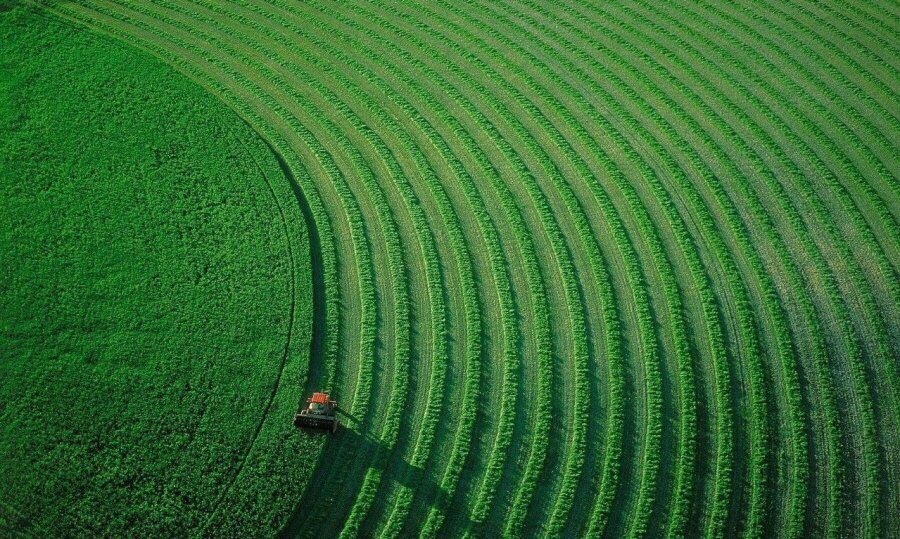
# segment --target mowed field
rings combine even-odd
[[[52,24],[70,40],[89,40],[122,55],[79,83],[138,58],[160,71],[137,79],[174,79],[208,105],[183,104],[189,128],[214,115],[237,120],[271,189],[238,158],[204,167],[226,173],[222,184],[253,201],[232,200],[237,227],[210,231],[201,258],[214,262],[235,232],[272,234],[272,241],[244,241],[240,258],[258,270],[248,316],[291,305],[292,318],[249,328],[236,298],[202,337],[220,344],[232,331],[244,335],[245,349],[222,345],[230,357],[187,354],[184,361],[209,376],[204,391],[183,391],[217,416],[206,428],[230,433],[220,448],[195,444],[203,459],[223,458],[222,467],[196,464],[173,446],[145,446],[133,469],[152,478],[160,462],[176,461],[194,476],[166,475],[144,491],[99,460],[80,478],[97,495],[144,505],[125,509],[110,501],[97,513],[52,463],[22,460],[47,434],[30,414],[48,402],[65,409],[48,382],[3,381],[3,477],[35,476],[28,487],[0,486],[0,522],[18,534],[119,535],[134,530],[182,535],[318,537],[595,536],[897,537],[900,533],[900,118],[900,6],[895,2],[655,1],[350,1],[80,0],[1,4],[26,27]],[[292,431],[291,415],[309,391],[328,390],[340,403],[342,427],[335,436]],[[5,353],[2,361],[28,363],[45,330],[75,340],[90,324],[66,327],[66,335],[38,322],[28,343],[7,319],[25,308],[3,310],[2,337],[25,352]],[[3,252],[4,297],[41,283]],[[32,62],[36,74],[77,71],[94,56],[85,54]],[[108,114],[174,107],[178,98],[130,101],[122,93]],[[86,443],[62,434],[52,445],[76,466]],[[189,421],[201,421],[171,392],[152,400]],[[235,392],[234,413],[211,399],[222,383]],[[4,229],[6,244],[36,248],[47,231],[23,239]],[[42,360],[64,369],[80,359],[48,350]],[[184,328],[170,321],[165,345],[179,351]],[[183,219],[196,219],[205,202],[187,200]],[[118,416],[100,402],[79,410]],[[150,299],[103,296],[116,305]],[[162,416],[171,433],[192,432]],[[120,429],[109,429],[96,439],[119,440]],[[195,302],[211,301],[203,290],[190,289]],[[222,136],[195,139],[219,145]]]

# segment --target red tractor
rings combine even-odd
[[[322,429],[329,429],[332,433],[336,432],[339,422],[337,416],[337,405],[336,401],[330,399],[329,394],[321,392],[315,392],[307,401],[307,406],[299,411],[295,416],[294,421],[294,425],[298,427]]]

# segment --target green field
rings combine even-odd
[[[895,1],[799,2],[504,1],[158,0],[0,1],[0,536],[407,537],[898,537],[900,525],[900,6]],[[335,435],[298,431],[290,424],[300,401],[313,390],[327,390],[340,402],[342,426]]]

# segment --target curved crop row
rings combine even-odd
[[[685,452],[683,458],[686,459],[692,458],[691,452]],[[530,59],[529,62],[530,65],[537,65],[534,59]],[[707,310],[707,314],[708,316],[712,315],[712,311]],[[700,276],[701,272],[699,271],[695,273],[695,276]],[[707,303],[708,310],[711,306],[711,304]],[[694,268],[697,270],[698,268],[695,264]],[[690,425],[690,421],[686,424]],[[686,368],[683,365],[682,369]],[[684,342],[683,338],[681,342]],[[688,442],[691,440],[688,438]],[[557,80],[553,82],[558,82]],[[672,290],[672,288],[669,289]],[[687,446],[690,447],[690,445]]]
[[[426,530],[430,529],[434,526],[432,525],[426,525]],[[515,207],[511,205],[507,205],[507,209],[511,209]],[[510,346],[507,350],[513,351],[516,349]],[[429,516],[429,521],[433,521],[433,517],[434,519],[436,517]],[[536,295],[540,298],[540,294],[536,293],[532,295]],[[547,348],[545,347],[541,347],[545,349]],[[474,145],[475,144],[471,145],[474,146]],[[513,389],[515,388],[510,388]],[[511,409],[510,412],[512,411]]]
[[[798,179],[795,185],[802,187],[806,184],[806,180],[803,178],[801,173],[796,168],[794,165],[794,170],[796,170],[795,175]],[[731,106],[735,114],[741,115],[744,113],[732,104]],[[854,270],[851,263],[850,273],[852,277],[852,275],[857,275],[858,269]],[[795,137],[795,140],[796,147],[802,147],[799,140],[798,142]],[[795,135],[789,134],[790,133],[786,130],[783,132],[788,136],[796,137]],[[763,137],[761,134],[757,137],[761,140],[766,140],[766,137]],[[773,177],[769,177],[770,183],[776,179]],[[809,191],[807,187],[807,197],[812,196]],[[835,242],[836,245],[840,245],[844,242],[840,241]],[[862,392],[861,385],[857,389],[858,392]],[[866,293],[863,289],[859,290],[865,295]],[[875,324],[869,327],[879,327]],[[749,123],[746,125],[754,125],[753,123]],[[882,342],[885,341],[882,339],[878,339]],[[800,237],[804,236],[801,232]],[[747,122],[751,122],[748,118]],[[870,453],[868,449],[866,453]],[[878,499],[876,498],[870,498],[873,499]],[[778,155],[778,153],[775,154]]]
[[[547,172],[565,200],[566,205],[579,230],[580,237],[582,241],[592,253],[591,262],[595,274],[601,273],[597,266],[601,263],[599,256],[599,251],[584,214],[573,194],[564,183],[562,176],[555,167]],[[587,425],[579,424],[573,434],[573,444],[579,446],[579,451],[573,452],[567,464],[564,480],[564,491],[561,496],[561,500],[567,500],[558,505],[551,520],[550,533],[559,533],[558,529],[554,531],[554,526],[561,528],[563,523],[559,511],[571,503],[574,494],[576,478],[584,461],[583,447],[586,443],[583,438]],[[557,147],[566,148],[557,133],[555,140]],[[576,385],[581,383],[586,384],[586,380],[582,382],[576,373]],[[579,412],[586,420],[586,409]],[[538,152],[533,146],[529,151],[533,154]],[[448,23],[447,27],[453,27],[452,23]],[[582,389],[586,393],[586,388]]]
[[[432,413],[429,421],[431,426],[429,427],[430,433],[423,434],[426,439],[426,445],[423,446],[427,448],[427,439],[434,436],[433,432],[436,424],[436,416]],[[411,500],[410,491],[406,490],[402,501],[398,503],[407,508]],[[355,97],[364,103],[369,99],[366,94],[357,91]],[[420,456],[415,456],[412,463],[413,466],[421,466],[421,462],[424,458]],[[393,524],[389,526],[395,528],[399,526],[403,518],[402,516],[395,520]],[[464,245],[460,241],[457,245],[460,252],[465,252]],[[341,57],[338,51],[332,49],[328,52],[335,54],[335,57]],[[378,112],[374,104],[370,103],[370,111]],[[401,137],[406,134],[401,131],[394,131]],[[427,455],[427,452],[417,452],[417,455]],[[407,141],[407,148],[411,148],[411,144]],[[429,175],[433,175],[433,171],[429,168]],[[428,388],[430,392],[434,392],[433,387]],[[382,119],[386,118],[385,114],[381,113]],[[401,509],[401,515],[407,509]],[[440,392],[438,391],[435,393],[440,397]],[[439,293],[437,290],[433,292]],[[424,167],[422,170],[426,170]],[[450,212],[448,215],[452,215]]]
[[[778,341],[782,343],[781,346],[783,347],[790,342],[788,335],[784,332],[785,330],[784,322],[782,321],[780,324],[781,329],[775,329],[781,333],[781,335]],[[795,437],[802,436],[802,427],[798,426],[803,424],[801,419],[800,421],[798,417],[794,419],[794,424],[798,425],[793,432],[795,433]],[[798,394],[797,383],[788,381],[794,389],[791,390],[792,394],[796,395]],[[782,348],[782,354],[783,362],[785,357],[790,357],[790,352],[786,348]],[[797,449],[797,454],[803,454],[804,450],[802,445],[795,445],[796,451]],[[764,271],[760,271],[761,266],[757,266],[757,274],[765,279],[764,275]],[[798,481],[798,485],[802,488],[805,483],[802,481]],[[797,402],[795,401],[793,405],[795,410],[798,405]],[[772,304],[770,299],[769,304],[769,309],[772,309]],[[789,370],[784,372],[789,375],[790,371]],[[683,188],[682,188],[682,191],[690,192]],[[669,130],[670,136],[672,136],[670,129]],[[665,130],[665,125],[661,127]],[[749,252],[754,252],[750,248]],[[797,495],[802,497],[802,495],[798,493]],[[677,110],[677,107],[673,107],[672,108]],[[801,472],[802,474],[802,468],[800,468]],[[752,523],[754,519],[751,518]],[[802,511],[796,511],[799,513]],[[682,142],[682,147],[684,147],[683,144]],[[651,111],[651,115],[653,114]],[[798,397],[794,397],[795,399]],[[684,180],[684,178],[681,179]]]
[[[556,255],[556,264],[564,264],[568,260],[562,238],[548,204],[533,179],[529,170],[505,139],[496,133],[496,129],[478,110],[471,101],[463,101],[459,103],[498,147],[507,160],[512,163],[518,176],[525,180],[525,185],[529,195],[538,212],[544,229],[550,233],[550,243]],[[538,472],[543,465],[546,449],[543,439],[550,430],[550,417],[545,414],[539,414],[536,419],[534,443],[532,447],[523,480],[525,487],[519,492],[525,494],[518,498],[518,502],[514,507],[509,529],[514,529],[524,516],[524,511],[530,499],[529,493],[536,484]],[[545,358],[541,363],[538,400],[550,402],[550,377],[551,363],[549,359],[550,340],[544,345],[539,345],[539,349],[545,351]],[[570,306],[573,301],[572,296],[578,293],[571,289],[572,281],[572,272],[563,270],[564,282],[568,283],[566,293],[569,306],[569,316],[575,319],[575,324],[579,323],[578,310]],[[495,186],[511,209],[518,205],[506,185],[498,176]],[[585,350],[583,331],[576,334],[575,355],[582,356]],[[469,75],[450,64],[448,69],[474,85],[476,83]],[[527,229],[524,221],[517,227],[517,233],[523,241],[527,236],[523,233]]]
[[[679,359],[682,390],[687,398],[682,401],[686,407],[683,425],[687,427],[684,447],[690,448],[692,440],[692,423],[693,391],[691,373],[689,363]],[[586,173],[586,166],[562,137],[532,103],[521,104],[533,117],[537,118],[541,125],[553,138],[555,144],[566,155],[566,159],[578,164]],[[564,490],[558,498],[548,526],[550,535],[561,533],[564,523],[565,507],[571,503],[571,495],[574,490],[574,484],[564,485]],[[687,346],[683,326],[679,321],[678,315],[674,314],[672,322],[678,348],[678,355],[683,357],[687,355]],[[574,200],[574,196],[560,174],[552,178],[562,196]],[[493,31],[491,35],[524,57],[526,53]],[[533,80],[526,80],[527,87],[540,93],[545,100],[551,100]],[[666,286],[670,298],[677,295],[674,286],[674,280],[668,280]],[[570,123],[574,122],[570,115],[566,116],[567,111],[557,102],[558,112]],[[685,459],[690,458],[691,451],[683,449],[682,454]],[[592,181],[592,175],[583,173],[583,181]],[[675,313],[679,312],[679,307],[670,303],[670,309]],[[506,60],[505,66],[513,71],[517,69]],[[575,472],[571,466],[567,468],[570,478]],[[480,26],[476,21],[468,21],[474,26]],[[510,86],[505,84],[505,91],[511,91]],[[503,77],[491,77],[495,80],[503,80]],[[536,65],[533,59],[529,59],[532,65]],[[519,76],[524,76],[519,69]],[[591,241],[584,238],[585,243]],[[446,27],[453,27],[449,23]]]
[[[828,462],[832,470],[836,472],[840,468],[835,450],[838,444],[834,422],[833,388],[830,384],[830,378],[827,374],[827,368],[824,364],[824,347],[819,330],[814,326],[810,333],[815,342],[813,355],[817,362],[821,383],[826,384],[823,396],[828,415],[829,443],[831,454]],[[705,131],[691,118],[684,113],[685,108],[671,104],[670,109],[678,114],[680,120],[694,128],[695,132],[700,134],[707,144],[713,145],[711,151],[718,153],[720,163],[732,162],[710,138],[703,135]],[[759,534],[762,517],[759,513],[759,506],[751,506],[748,528],[752,536]],[[802,303],[806,320],[815,323],[815,319],[809,299],[805,293],[801,293],[798,298]],[[801,280],[794,264],[789,265],[792,289],[796,291],[802,290]],[[782,261],[789,263],[790,257],[779,239],[770,233],[770,240],[779,250],[779,254]],[[836,474],[831,474],[831,491],[833,496],[837,495],[838,485]],[[706,118],[715,118],[718,129],[722,130],[724,125],[711,110],[707,110]],[[741,176],[739,171],[733,166],[729,166],[728,177],[736,178]],[[735,203],[728,201],[729,213],[733,216],[737,216]],[[747,153],[749,147],[743,146],[744,158],[751,160],[756,157]],[[684,84],[673,83],[691,98]],[[764,225],[764,229],[770,231],[776,230],[774,225],[769,222]],[[757,195],[744,189],[743,195],[748,199]],[[711,185],[719,184],[718,180],[711,178],[706,182]],[[685,74],[691,72],[686,65],[679,64]],[[638,15],[633,15],[634,20],[641,20]],[[723,198],[720,189],[718,197]],[[666,35],[662,32],[658,35]]]

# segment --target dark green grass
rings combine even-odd
[[[89,535],[176,536],[189,529],[236,536],[244,526],[274,531],[302,489],[315,458],[306,460],[306,448],[316,443],[294,431],[289,420],[302,391],[310,344],[311,294],[307,238],[299,211],[279,207],[294,198],[269,148],[236,115],[179,74],[148,55],[25,8],[0,8],[0,482],[0,534],[52,536]]]

